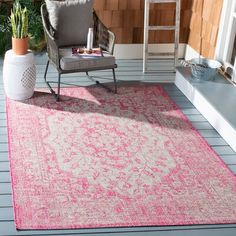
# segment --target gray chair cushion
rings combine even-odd
[[[76,45],[85,45],[87,40],[88,28],[93,26],[93,0],[69,0],[61,1],[49,0],[45,0],[48,13],[49,13],[49,20],[52,27],[55,32],[55,38],[58,39],[57,46]]]
[[[78,55],[71,55],[71,49],[60,49],[60,53],[61,57],[60,62],[60,66],[62,70],[82,70],[87,71],[97,69],[95,70],[99,70],[107,68],[114,68],[115,66],[115,57],[107,54],[104,54],[104,56],[100,56]]]

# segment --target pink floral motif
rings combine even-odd
[[[100,88],[62,88],[62,101],[57,103],[52,96],[43,90],[36,93],[35,97],[23,103],[7,100],[7,105],[9,148],[14,201],[15,221],[18,229],[40,229],[129,226],[170,225],[236,223],[236,178],[190,124],[160,86],[150,86],[146,87],[131,87],[119,88],[119,94],[115,95],[107,92]]]

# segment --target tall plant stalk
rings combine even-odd
[[[16,0],[13,5],[13,7],[11,11],[10,22],[11,20],[12,30],[12,37],[15,38],[24,38],[28,37],[28,11],[26,7],[22,8],[20,4],[19,0]]]

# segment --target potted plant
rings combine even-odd
[[[29,36],[28,31],[28,8],[24,7],[20,4],[22,0],[15,0],[9,19],[11,25],[12,31],[12,50],[9,50],[5,53],[3,67],[3,77],[4,89],[6,94],[10,99],[19,100],[24,100],[30,98],[33,94],[36,81],[36,68],[34,58],[34,54],[28,50],[28,40]]]
[[[27,53],[28,47],[28,11],[26,7],[22,8],[20,3],[19,0],[16,0],[13,5],[13,9],[11,10],[10,23],[11,21],[12,31],[12,48],[15,54],[19,55],[23,55]]]

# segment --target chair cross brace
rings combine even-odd
[[[61,75],[64,74],[72,73],[85,72],[88,78],[92,78],[93,77],[88,74],[89,71],[95,71],[99,70],[99,68],[95,68],[87,70],[65,71],[58,69],[58,80],[57,82],[47,81],[47,74],[50,61],[51,60],[48,60],[46,66],[45,72],[44,75],[44,79],[46,83],[49,88],[51,93],[53,94],[56,99],[56,101],[60,101],[60,97],[61,79]],[[117,81],[115,73],[115,68],[117,68],[117,66],[115,63],[113,66],[103,67],[102,70],[112,69],[112,73],[114,82],[114,90],[107,86],[97,80],[95,80],[96,84],[97,84],[111,92],[117,94]],[[57,83],[57,94],[54,90],[50,84],[51,83]],[[100,69],[101,71],[101,68]]]

